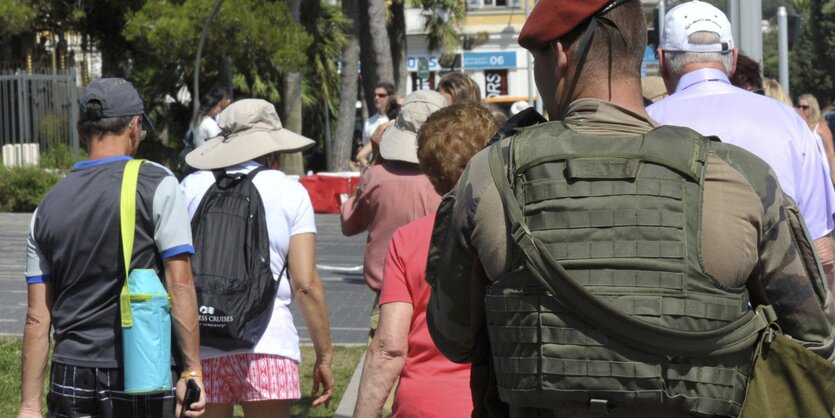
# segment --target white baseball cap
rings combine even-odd
[[[660,48],[665,51],[698,52],[713,52],[726,53],[734,50],[734,45],[731,25],[725,14],[719,9],[705,2],[695,0],[681,4],[673,8],[665,15],[664,26]],[[719,35],[719,42],[712,44],[690,44],[689,35],[699,31],[712,32]]]

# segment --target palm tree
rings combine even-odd
[[[370,33],[372,42],[371,46],[374,53],[374,66],[378,80],[394,82],[394,72],[392,63],[390,42],[386,25],[386,15],[385,0],[366,0],[368,5],[367,9],[368,23],[367,27]]]
[[[283,79],[283,95],[282,99],[283,111],[283,126],[296,133],[302,133],[302,79],[300,71],[296,69],[284,72]],[[304,175],[304,168],[302,155],[299,151],[295,153],[282,154],[280,160],[281,170],[288,174],[295,175]],[[290,11],[294,22],[300,23],[300,0],[289,0]]]
[[[331,123],[335,123],[338,112],[340,84],[337,63],[343,54],[343,49],[348,41],[349,26],[352,22],[340,11],[340,6],[332,5],[322,0],[303,2],[301,13],[302,23],[308,33],[314,38],[308,52],[309,61],[304,74],[302,88],[303,117],[306,122],[304,128],[305,135],[311,138],[323,139],[321,143],[328,154],[334,151],[345,155],[327,156],[327,161],[342,161],[346,165],[338,170],[344,170],[350,157],[350,137],[344,138],[337,136],[336,142],[332,136]],[[356,85],[354,91],[354,102],[356,99]],[[329,166],[329,170],[336,169]]]
[[[342,171],[347,168],[347,164],[351,157],[351,144],[355,127],[356,104],[358,93],[358,64],[360,52],[359,25],[359,0],[342,0],[342,12],[350,22],[346,31],[347,39],[342,56],[342,72],[340,92],[339,111],[335,139],[333,145],[327,149],[328,171]]]

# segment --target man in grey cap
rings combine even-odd
[[[153,416],[161,417],[179,415],[185,391],[185,378],[175,378],[177,391],[169,390],[151,394],[133,395],[125,392],[119,296],[126,275],[122,254],[120,220],[121,183],[127,162],[132,159],[147,128],[152,129],[143,108],[143,103],[133,86],[122,78],[95,79],[82,93],[77,129],[89,152],[89,160],[77,163],[69,174],[48,193],[33,215],[28,239],[25,277],[28,285],[28,306],[23,342],[20,417],[41,417],[43,383],[49,353],[50,327],[54,329],[55,340],[47,405],[50,416],[95,416],[102,417]],[[140,166],[137,188],[135,234],[130,269],[151,269],[164,278],[170,300],[173,329],[180,352],[184,376],[193,379],[202,388],[196,301],[190,266],[190,255],[194,253],[186,209],[175,178],[168,168],[149,162]],[[204,400],[203,395],[185,415],[191,417],[203,416]]]

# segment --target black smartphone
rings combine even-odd
[[[186,386],[186,390],[184,398],[183,405],[181,412],[180,418],[186,418],[185,412],[190,409],[191,405],[199,400],[201,391],[200,388],[193,379],[188,379]]]

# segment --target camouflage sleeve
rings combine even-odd
[[[468,194],[467,173],[466,169],[456,188],[443,197],[437,213],[430,246],[426,270],[426,279],[432,289],[426,316],[427,325],[431,336],[437,347],[446,357],[455,362],[464,363],[472,361],[478,333],[484,322],[483,304],[484,296],[484,273],[470,241],[471,223],[468,207],[470,200]]]
[[[821,266],[814,252],[814,246],[794,201],[782,193],[775,176],[769,169],[769,175],[766,179],[765,197],[763,201],[763,229],[759,245],[759,280],[749,281],[753,302],[774,305],[782,331],[813,351],[826,358],[833,358],[833,340],[832,327],[823,310],[828,294]]]

